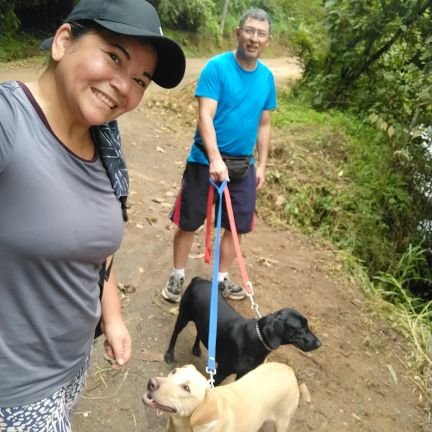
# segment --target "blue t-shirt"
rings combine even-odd
[[[218,102],[217,109],[213,121],[216,133],[218,148],[221,153],[235,156],[252,155],[256,144],[259,124],[262,112],[266,110],[272,110],[276,108],[276,92],[273,74],[268,67],[258,60],[256,69],[252,71],[244,70],[237,61],[233,52],[228,52],[212,57],[204,68],[199,78],[195,96],[214,99]],[[191,151],[188,158],[188,162],[209,164],[205,154],[199,147],[203,148],[203,141],[197,128]]]

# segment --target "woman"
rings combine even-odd
[[[98,282],[102,265],[110,266],[112,254],[119,248],[123,234],[123,221],[126,217],[127,176],[120,149],[116,118],[138,106],[151,81],[170,89],[181,81],[185,67],[184,53],[176,43],[162,35],[159,18],[153,7],[144,0],[83,0],[74,9],[53,37],[41,45],[51,49],[50,65],[37,81],[28,83],[10,81],[0,85],[0,256],[0,430],[32,431],[70,431],[70,413],[84,384],[96,325],[100,318],[107,353],[118,366],[125,364],[131,355],[131,339],[123,320],[113,272],[107,277],[100,302]]]

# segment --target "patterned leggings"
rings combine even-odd
[[[90,355],[86,360],[83,366],[72,380],[49,397],[28,405],[6,408],[0,408],[0,432],[71,432],[70,418],[72,411],[85,384],[90,359]]]

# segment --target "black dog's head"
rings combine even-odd
[[[270,348],[275,349],[281,345],[291,344],[305,352],[313,351],[321,346],[321,342],[312,332],[309,328],[307,319],[294,309],[286,308],[271,314],[265,317],[261,318],[260,327],[262,333]]]

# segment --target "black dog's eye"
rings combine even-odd
[[[190,389],[189,385],[184,385],[183,388],[186,392],[190,393]]]
[[[170,375],[174,375],[177,371],[177,369],[173,369],[170,373]]]

